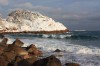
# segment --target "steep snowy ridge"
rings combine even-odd
[[[42,14],[35,12],[33,12],[25,10],[16,10],[12,12],[11,12],[6,20],[1,20],[2,24],[3,22],[4,27],[2,27],[3,31],[6,32],[29,32],[30,30],[30,32],[34,31],[32,32],[36,31],[41,32],[41,31],[45,31],[46,33],[46,31],[50,32],[51,31],[66,32],[68,30],[64,25],[59,22],[55,22],[53,19],[46,16],[43,16]],[[0,27],[1,29],[1,25]]]

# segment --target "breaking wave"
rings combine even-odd
[[[17,38],[21,37],[19,38],[32,37],[30,38],[34,37],[45,38],[55,38],[60,39],[64,38],[69,39],[100,39],[100,34],[95,33],[97,32],[91,32],[93,31],[88,32],[82,31],[83,32],[79,31],[80,32],[75,31],[73,32],[69,32],[61,34],[15,34],[5,35],[5,37],[19,37]]]

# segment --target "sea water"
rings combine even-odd
[[[82,66],[100,66],[100,31],[73,31],[69,32],[61,34],[30,34],[32,33],[26,34],[9,34],[3,35],[9,39],[8,43],[10,44],[17,38],[18,38],[25,43],[23,47],[29,46],[30,44],[34,44],[40,49],[41,49],[44,54],[44,58],[45,57],[53,54],[54,55],[61,60],[62,64],[64,64],[68,62],[73,62],[78,63]],[[52,52],[57,49],[59,49],[63,52],[57,53]]]

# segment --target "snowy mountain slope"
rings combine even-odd
[[[2,19],[0,22],[1,22],[0,25],[1,30],[0,28],[0,30],[4,32],[14,32],[19,30],[17,30],[18,28],[17,29],[18,26],[14,23],[7,22],[5,19]]]
[[[31,31],[35,32],[33,31],[41,31],[39,32],[44,31],[65,31],[66,33],[67,29],[64,25],[59,22],[55,22],[53,19],[46,16],[43,16],[42,14],[35,12],[33,12],[25,10],[16,10],[12,12],[11,12],[6,20],[2,19],[1,21],[4,26],[0,26],[0,28],[1,28],[6,32],[24,32],[25,31],[26,32]]]

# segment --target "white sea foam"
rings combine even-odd
[[[70,41],[65,40],[67,41],[65,42],[64,43],[65,39],[64,41],[61,39],[54,39],[40,38],[31,38],[25,39],[27,38],[23,39],[25,38],[21,39],[22,42],[23,40],[24,44],[25,42],[24,47],[30,45],[30,44],[34,44],[38,47],[41,48],[44,53],[45,53],[44,56],[51,55],[53,54],[57,56],[57,58],[59,58],[62,62],[63,64],[69,62],[76,62],[80,64],[82,65],[80,66],[100,66],[100,48],[95,47],[94,49],[93,47],[91,48],[92,47],[83,46],[75,44],[71,44]],[[63,51],[64,52],[58,53],[54,53],[53,51],[57,49],[59,49]],[[9,38],[9,39],[8,43],[12,43],[15,39]],[[60,56],[58,55],[62,55],[62,57]]]
[[[63,38],[67,38],[73,36],[71,34],[61,35],[51,34],[47,35],[49,34],[43,34],[42,37],[45,38],[50,38],[48,37],[54,38],[58,38],[62,39]]]

